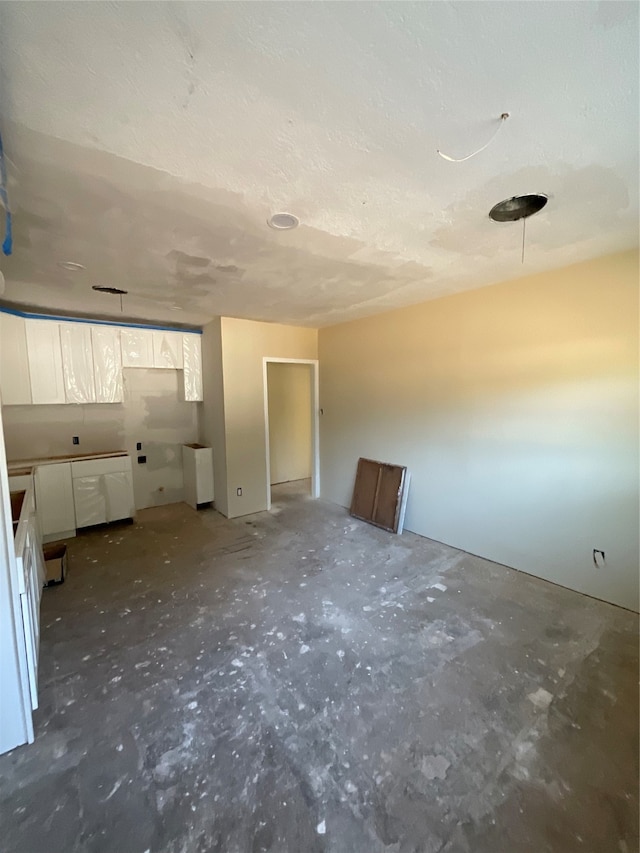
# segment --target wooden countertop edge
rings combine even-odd
[[[129,455],[126,451],[114,451],[112,452],[106,452],[90,454],[74,454],[29,460],[21,460],[11,461],[7,463],[7,468],[9,476],[23,476],[31,474],[34,468],[40,465],[49,464],[55,464],[56,462],[77,461],[120,457]]]

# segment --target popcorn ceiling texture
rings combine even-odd
[[[0,14],[0,74],[3,134],[10,163],[10,192],[14,215],[15,255],[3,261],[7,300],[56,309],[118,314],[118,301],[88,291],[93,283],[123,287],[128,316],[199,324],[218,314],[320,327],[636,246],[637,240],[638,5],[630,3],[500,4],[496,3],[238,4],[3,4]],[[550,203],[529,225],[526,267],[520,266],[520,227],[491,223],[486,213],[498,200],[524,192],[548,192]],[[447,163],[435,154],[438,148],[460,158],[485,142],[505,109],[512,115],[491,147],[466,164]],[[300,229],[276,234],[265,225],[269,214],[286,209],[301,217]],[[87,270],[74,275],[55,266],[66,259],[86,264]]]

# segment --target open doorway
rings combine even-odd
[[[273,500],[293,500],[319,496],[318,434],[318,396],[317,361],[305,360],[264,358],[265,425],[268,508]]]

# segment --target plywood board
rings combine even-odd
[[[352,502],[350,510],[351,515],[392,532],[401,532],[406,500],[406,487],[408,480],[406,467],[359,458]]]

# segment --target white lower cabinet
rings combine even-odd
[[[35,473],[36,498],[37,516],[41,534],[44,541],[51,541],[58,538],[67,538],[75,535],[76,521],[70,462],[37,466]]]
[[[73,490],[77,527],[79,528],[133,517],[135,511],[130,457],[122,456],[103,459],[87,460],[71,463],[73,483]]]

